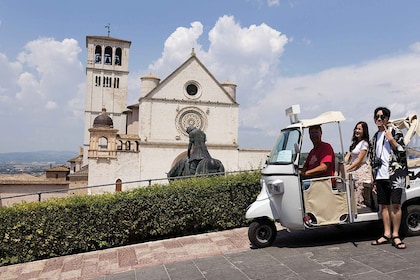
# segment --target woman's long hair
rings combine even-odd
[[[351,149],[348,151],[352,151],[356,146],[359,142],[359,140],[355,135],[355,131],[356,127],[360,124],[362,125],[363,132],[362,137],[360,141],[366,140],[365,141],[370,144],[370,139],[369,134],[368,127],[367,123],[363,121],[359,121],[355,126],[353,130],[353,132],[352,141],[349,149]]]

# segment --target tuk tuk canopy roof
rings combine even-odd
[[[337,122],[339,122],[345,120],[345,118],[343,114],[339,111],[330,111],[322,114],[317,117],[310,119],[306,119],[300,120],[301,125],[305,128],[316,125],[320,125],[328,123]]]
[[[410,141],[412,137],[416,134],[420,137],[420,124],[416,114],[412,114],[405,118],[390,120],[389,125],[390,125],[397,128],[401,130],[407,129],[407,132],[405,133],[404,142],[406,146]]]

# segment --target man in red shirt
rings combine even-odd
[[[322,130],[320,125],[317,125],[309,127],[309,135],[314,147],[313,147],[308,156],[300,173],[302,179],[314,178],[331,176],[335,176],[335,155],[332,146],[328,143],[322,141]]]

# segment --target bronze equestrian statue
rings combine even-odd
[[[189,126],[186,131],[189,135],[189,142],[187,154],[188,156],[187,158],[183,158],[176,163],[172,169],[168,172],[167,176],[169,179],[177,177],[186,176],[206,174],[215,173],[224,173],[224,167],[220,160],[212,158],[209,153],[205,144],[206,140],[206,134],[201,130],[193,126]]]

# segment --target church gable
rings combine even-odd
[[[147,140],[148,144],[155,143],[170,143],[178,145],[182,143],[188,144],[188,135],[186,131],[187,127],[194,126],[205,132],[208,137],[209,144],[227,146],[237,146],[237,136],[238,110],[239,105],[236,101],[236,85],[229,83],[220,84],[193,53],[190,58],[186,61],[161,82],[158,78],[152,75],[142,77],[142,96],[139,100],[139,130],[140,139]]]
[[[198,59],[194,54],[188,60],[179,67],[164,80],[153,90],[144,97],[147,99],[156,99],[186,101],[212,103],[233,104],[237,104],[235,99],[226,91],[214,77]]]

